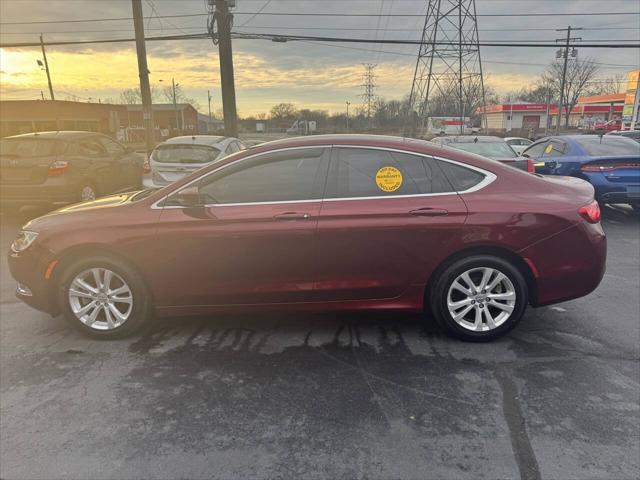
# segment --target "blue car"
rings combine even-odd
[[[592,184],[595,190],[596,199],[601,203],[621,203],[631,205],[636,212],[640,212],[640,144],[628,138],[610,135],[572,135],[547,137],[537,141],[522,152],[523,156],[533,160],[537,174],[571,176],[583,179]]]

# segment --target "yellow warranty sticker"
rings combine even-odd
[[[553,149],[553,145],[552,144],[548,144],[545,150],[545,153],[550,154],[548,153],[552,153]]]
[[[379,169],[376,174],[376,183],[379,189],[385,192],[392,192],[397,190],[401,187],[403,179],[402,174],[397,168],[388,166]]]

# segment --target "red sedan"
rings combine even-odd
[[[377,136],[315,136],[270,142],[228,157],[160,190],[113,196],[66,208],[27,223],[11,248],[8,264],[18,284],[17,296],[34,307],[54,315],[61,313],[82,331],[105,338],[128,335],[155,317],[291,309],[308,311],[367,310],[430,311],[443,329],[464,340],[483,341],[503,335],[517,324],[528,305],[539,306],[584,296],[597,287],[605,271],[606,243],[592,186],[580,179],[533,175],[479,156],[417,140]]]

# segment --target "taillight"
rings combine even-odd
[[[640,169],[640,162],[634,161],[621,161],[617,162],[594,162],[582,165],[581,167],[581,171],[586,172],[604,172],[613,170],[618,169]]]
[[[143,163],[143,174],[147,174],[151,173],[150,161],[149,160],[145,160]]]
[[[58,160],[49,165],[48,172],[48,176],[53,177],[61,175],[65,173],[69,169],[70,165],[68,161],[62,161]]]
[[[536,173],[535,171],[535,167],[532,160],[531,159],[527,159],[527,172],[530,173]]]
[[[589,204],[582,207],[577,211],[584,219],[593,224],[598,223],[601,219],[601,213],[600,208],[598,202],[595,200]]]

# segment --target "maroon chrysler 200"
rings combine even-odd
[[[393,137],[337,135],[278,140],[234,154],[160,190],[112,196],[68,207],[27,223],[10,249],[9,266],[18,284],[17,297],[39,310],[62,315],[83,331],[106,339],[130,334],[154,317],[292,309],[305,311],[384,310],[429,311],[446,331],[464,340],[485,341],[507,333],[521,319],[527,305],[540,306],[584,296],[597,287],[605,271],[606,242],[592,185],[579,179],[533,175],[489,159],[423,141]]]

